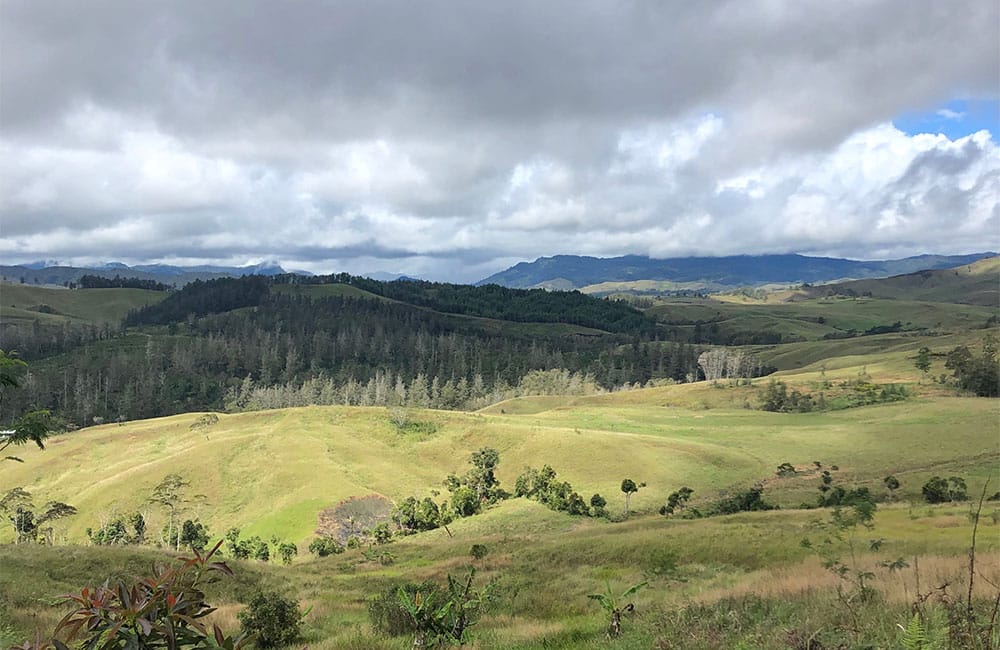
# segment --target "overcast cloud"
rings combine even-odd
[[[266,260],[318,272],[392,271],[471,282],[519,261],[555,254],[676,256],[796,252],[863,258],[1000,250],[1000,156],[995,129],[954,136],[904,133],[893,126],[894,117],[913,110],[960,122],[961,112],[940,108],[953,99],[997,102],[1000,82],[1000,11],[996,2],[746,0],[723,2],[528,1],[522,2],[204,2],[4,0],[0,5],[0,260],[7,264],[37,260],[248,264]]]

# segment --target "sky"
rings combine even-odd
[[[936,0],[764,0],[631,2],[624,0],[514,0],[506,2],[202,0],[128,1],[4,0],[0,4],[0,262],[251,264],[268,261],[311,272],[400,273],[429,279],[472,282],[520,261],[556,254],[682,256],[793,252],[867,259],[1000,250],[1000,2],[972,0],[957,5]]]

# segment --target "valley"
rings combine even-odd
[[[30,408],[49,407],[75,429],[47,438],[44,451],[25,444],[0,470],[0,496],[21,487],[39,513],[48,502],[70,503],[77,513],[48,523],[51,546],[21,540],[9,505],[0,534],[0,640],[9,645],[54,628],[64,612],[52,598],[113,576],[128,577],[179,553],[164,547],[174,525],[200,523],[210,546],[230,533],[270,547],[270,561],[233,558],[229,541],[220,550],[237,575],[210,582],[206,598],[219,608],[209,618],[229,631],[252,591],[271,588],[293,596],[306,609],[301,642],[315,648],[409,648],[413,634],[393,636],[373,622],[372,603],[400,586],[475,574],[475,584],[490,593],[465,644],[480,648],[606,648],[604,612],[588,595],[646,583],[634,593],[635,614],[625,618],[617,648],[902,647],[914,600],[946,583],[947,600],[926,601],[926,633],[947,642],[949,603],[964,603],[974,514],[979,512],[972,602],[985,622],[1000,582],[1000,509],[991,496],[1000,489],[1000,403],[960,386],[953,359],[963,345],[989,369],[989,336],[996,333],[997,305],[964,294],[982,295],[983,282],[937,289],[937,296],[888,298],[898,280],[870,281],[871,297],[833,288],[818,296],[625,297],[617,303],[548,293],[500,294],[504,312],[489,294],[416,283],[401,288],[347,278],[334,282],[243,284],[217,309],[214,294],[110,289],[74,290],[2,285],[3,349],[22,348],[29,372],[4,394],[5,417]],[[354,542],[323,558],[307,550],[329,531],[322,523],[362,497],[397,506],[412,496],[441,508],[432,529],[410,535],[382,516],[392,537],[380,540],[358,523]],[[490,473],[503,493],[476,506],[477,514],[446,516],[463,488],[446,478],[473,479],[471,458],[485,448],[499,455]],[[544,498],[516,496],[522,473],[548,465],[590,509],[571,515]],[[763,371],[704,381],[704,354],[714,349],[755,359]],[[147,528],[141,545],[123,537],[111,546],[95,543],[94,533],[140,512]],[[929,503],[925,487],[936,477],[961,477],[966,499]],[[860,493],[875,507],[869,522],[837,527],[834,512],[853,513]],[[183,480],[175,512],[150,498],[171,474]],[[842,600],[857,572],[872,573],[865,603]],[[682,487],[690,491],[674,512],[661,512]],[[822,565],[832,556],[849,568],[840,576]],[[296,547],[286,566],[277,557],[282,544]],[[846,500],[837,507],[816,507],[833,493]],[[779,387],[788,400],[767,411]]]

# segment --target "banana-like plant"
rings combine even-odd
[[[487,602],[493,598],[492,590],[495,583],[490,583],[483,589],[473,589],[473,583],[476,572],[473,567],[461,581],[448,574],[448,589],[432,589],[428,591],[418,591],[411,595],[401,586],[397,592],[398,602],[410,618],[414,629],[414,639],[412,647],[415,650],[426,648],[439,641],[463,646],[466,642],[468,629],[475,625]]]
[[[406,590],[400,587],[397,592],[397,599],[410,618],[414,628],[414,637],[412,646],[413,650],[422,650],[448,633],[448,620],[451,608],[451,602],[443,602],[437,591],[417,592],[411,596]]]
[[[621,637],[621,622],[624,615],[634,611],[634,603],[624,601],[649,583],[645,581],[631,586],[619,595],[615,594],[607,580],[606,589],[603,594],[591,594],[587,597],[598,602],[609,615],[610,620],[606,636],[610,639]]]

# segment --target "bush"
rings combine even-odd
[[[340,554],[345,552],[345,547],[336,540],[328,537],[320,537],[313,540],[308,547],[308,551],[320,557],[325,557],[332,554]]]
[[[935,475],[922,486],[922,492],[927,503],[941,503],[959,501],[964,501],[968,499],[966,482],[961,477],[953,476],[947,479]]]
[[[256,647],[264,649],[280,647],[294,642],[299,638],[301,625],[304,614],[300,612],[297,601],[287,598],[276,592],[259,592],[253,594],[245,610],[239,612],[238,617],[243,631],[254,638]]]
[[[951,370],[960,387],[979,396],[994,397],[1000,395],[1000,357],[996,340],[992,335],[988,335],[983,342],[982,356],[977,357],[965,346],[958,346],[948,353],[945,367]]]
[[[762,497],[763,488],[760,484],[753,487],[739,491],[716,502],[708,514],[732,514],[740,512],[761,511],[777,509],[777,506],[764,501]]]
[[[776,472],[777,476],[782,477],[788,477],[795,476],[797,473],[796,469],[794,465],[788,462],[784,462],[778,466]]]
[[[281,558],[283,564],[290,564],[294,556],[298,555],[298,547],[293,543],[285,542],[281,542],[278,547],[278,552]]]
[[[369,619],[374,630],[390,636],[400,636],[411,634],[415,629],[413,620],[399,602],[398,593],[400,588],[413,598],[419,592],[422,598],[436,600],[439,594],[439,588],[434,582],[426,581],[422,583],[408,583],[401,586],[390,586],[386,588],[370,600],[368,604]]]
[[[232,577],[232,571],[223,563],[211,560],[220,547],[221,541],[204,556],[196,552],[194,558],[180,558],[181,564],[176,566],[155,566],[152,574],[128,580],[107,581],[101,586],[83,588],[79,594],[62,596],[59,601],[75,608],[65,615],[55,629],[54,635],[78,648],[229,648],[237,650],[243,646],[246,635],[228,636],[216,625],[209,627],[199,620],[215,610],[206,601],[200,582],[213,572]],[[34,644],[30,641],[19,647],[46,650],[67,649],[68,645],[54,639],[48,643],[38,638]]]
[[[861,487],[846,489],[840,486],[835,486],[824,492],[818,499],[818,507],[853,507],[869,505],[874,505],[874,498],[867,487]]]

